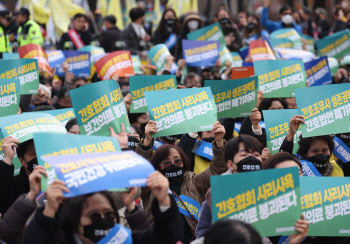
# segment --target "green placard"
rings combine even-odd
[[[172,89],[176,89],[176,75],[163,75],[159,76],[153,75],[148,75],[146,76],[131,76],[129,79],[129,84],[130,92],[132,96],[132,103],[130,109],[130,113],[146,113],[148,112],[146,100],[144,94],[145,91],[165,90]]]
[[[271,38],[270,41],[271,46],[275,48],[293,48],[293,42],[291,41],[287,38]]]
[[[294,116],[298,114],[298,109],[283,109],[281,110],[263,110],[263,113],[266,131],[267,146],[271,153],[271,155],[278,153],[281,145],[287,134],[289,130],[289,120]],[[293,142],[294,142],[293,153],[294,154],[296,153],[299,147],[298,141],[299,135],[301,135],[300,127],[295,134]]]
[[[308,236],[350,236],[350,230],[349,226],[350,216],[350,186],[348,177],[300,177],[302,210],[306,220],[309,222],[309,227]]]
[[[299,176],[297,166],[291,168],[275,169],[220,176],[211,176],[212,212],[212,221],[215,222],[220,219],[225,218],[237,219],[249,223],[264,237],[272,236],[287,235],[294,233],[294,225],[301,215]]]
[[[226,68],[226,61],[231,61],[232,63],[231,68],[234,67],[234,62],[233,57],[230,51],[226,46],[221,46],[219,50],[219,59],[221,63],[220,72],[221,74]]]
[[[211,88],[217,108],[218,118],[225,118],[246,117],[250,117],[252,109],[256,107],[257,101],[258,77],[254,75],[253,77],[231,80],[206,80],[204,85]]]
[[[160,71],[165,66],[166,62],[166,57],[169,55],[171,55],[166,45],[162,44],[155,45],[152,49],[147,52],[147,55],[151,61],[153,65],[155,65],[158,71]]]
[[[350,53],[350,31],[348,30],[345,30],[338,32],[328,36],[320,40],[316,41],[316,45],[320,56],[328,56],[338,58],[342,58],[348,54]]]
[[[65,126],[67,122],[71,119],[75,117],[74,110],[73,108],[64,108],[66,109],[61,109],[51,110],[41,111],[54,116]]]
[[[233,61],[233,67],[242,67],[243,61],[241,57],[238,52],[231,52],[232,57]]]
[[[306,75],[305,73],[304,64],[302,60],[264,60],[254,62],[254,70],[259,79],[259,90],[263,92],[264,99],[265,98],[295,97],[294,89],[307,87]]]
[[[327,57],[329,66],[331,71],[331,75],[334,76],[336,73],[339,67],[339,63],[337,59],[332,57]]]
[[[20,94],[37,94],[39,86],[39,80],[38,63],[37,59],[12,59],[8,60],[0,60],[0,78],[13,79],[20,79]]]
[[[350,132],[350,83],[345,83],[343,84],[337,84],[324,86],[318,86],[299,89],[295,90],[298,109],[298,113],[305,116],[305,124],[300,125],[303,137],[308,137],[324,135]]]
[[[311,52],[314,53],[315,53],[315,43],[314,38],[304,34],[301,34],[302,39],[305,44],[306,48],[306,50]]]
[[[293,28],[283,28],[278,30],[277,30],[270,34],[270,38],[273,39],[277,39],[281,38],[285,40],[286,39],[292,43],[292,48],[295,49],[302,50],[302,45],[301,38],[297,31]]]
[[[0,117],[11,115],[13,115],[17,113],[19,109],[20,99],[20,83],[19,79],[0,79]]]
[[[141,75],[145,73],[140,69],[141,64],[140,57],[137,55],[131,55],[134,71],[135,75]]]
[[[209,87],[203,88],[179,89],[172,90],[154,91],[144,92],[150,117],[150,120],[157,121],[157,133],[153,134],[153,137],[159,137],[193,132],[206,131],[211,130],[214,124],[217,120],[217,113],[215,104],[212,93]]]
[[[35,147],[39,165],[43,165],[46,169],[48,174],[48,178],[43,176],[41,181],[42,191],[46,191],[47,186],[54,180],[58,178],[53,168],[42,160],[41,156],[48,156],[69,155],[76,154],[110,152],[117,152],[121,151],[119,144],[116,138],[112,137],[95,136],[77,135],[66,134],[44,133],[34,133],[34,139]]]
[[[18,59],[20,58],[18,53],[3,53],[3,58],[2,58],[3,60],[14,59]]]
[[[226,46],[226,42],[220,25],[219,23],[215,23],[208,26],[207,26],[195,31],[188,34],[187,35],[187,39],[190,40],[209,41],[219,41],[220,45],[220,47]]]
[[[121,132],[121,123],[124,123],[126,132],[131,132],[130,125],[125,105],[119,84],[114,80],[104,80],[81,87],[70,91],[70,98],[71,98],[75,114],[79,125],[81,134],[88,135],[94,135],[109,136],[110,134],[109,127],[112,127],[115,131],[117,133]]]

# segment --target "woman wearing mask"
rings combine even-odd
[[[215,140],[212,144],[213,152],[213,158],[209,167],[201,173],[196,175],[189,170],[190,165],[189,160],[180,148],[172,145],[164,145],[157,149],[152,157],[152,134],[157,132],[156,126],[156,122],[151,121],[146,125],[145,138],[139,145],[135,151],[148,159],[149,158],[154,167],[167,177],[170,183],[170,189],[173,195],[177,197],[180,196],[181,201],[189,203],[194,206],[198,206],[198,211],[194,212],[182,208],[183,212],[179,211],[182,213],[184,225],[183,233],[185,233],[184,243],[188,243],[194,238],[195,230],[197,224],[200,211],[200,206],[204,200],[205,194],[210,186],[210,176],[222,174],[228,169],[224,157],[224,147],[226,143],[223,139],[225,132],[224,127],[218,122],[215,123],[212,130],[213,131]],[[153,193],[147,189],[143,188],[141,194],[142,199],[146,213],[150,216],[151,212],[150,211],[151,202],[154,197]]]
[[[132,200],[136,192],[136,188],[132,188],[129,192],[123,192],[123,199],[126,206],[126,216],[130,225],[132,230],[139,230],[131,233],[123,226],[118,225],[119,218],[118,213],[110,193],[106,191],[93,193],[66,199],[63,195],[63,192],[69,192],[63,181],[56,180],[47,188],[47,203],[44,207],[37,210],[33,219],[25,231],[22,243],[51,244],[59,243],[84,244],[89,244],[96,243],[103,239],[116,225],[120,228],[119,231],[128,241],[127,243],[166,243],[175,243],[183,238],[183,234],[178,227],[182,225],[181,219],[174,198],[167,193],[169,184],[166,178],[158,172],[155,172],[148,177],[147,185],[155,196],[152,205],[152,213],[155,219],[153,229],[144,224],[147,223],[146,216],[139,207],[134,204]]]
[[[269,35],[267,31],[263,30],[262,29],[259,18],[255,15],[251,15],[253,16],[248,17],[248,24],[245,30],[244,34],[245,44],[249,46],[250,41],[255,40],[265,39],[267,40],[269,39]]]
[[[336,160],[330,160],[331,155],[334,148],[334,143],[332,135],[322,135],[324,136],[319,136],[304,138],[301,135],[298,142],[299,146],[297,153],[301,158],[311,162],[320,173],[323,176],[341,177],[350,175],[350,167],[348,163],[343,163],[340,159]],[[289,124],[289,131],[280,148],[280,151],[286,151],[292,154],[294,142],[293,141],[294,136],[301,123],[305,125],[304,117],[300,115],[295,115],[290,119]]]
[[[177,18],[175,11],[172,9],[166,9],[163,14],[160,22],[158,27],[153,36],[152,40],[155,45],[157,44],[164,43],[168,48],[171,54],[174,56],[175,54],[176,45],[178,37],[180,33],[180,24]]]

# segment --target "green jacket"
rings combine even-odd
[[[0,26],[0,53],[7,52],[11,51],[10,50],[10,46],[9,37],[5,30],[4,31],[4,27]]]
[[[20,47],[29,44],[37,44],[41,46],[43,46],[43,39],[40,27],[37,23],[31,20],[28,20],[25,24],[20,26],[18,30],[18,35],[17,40]]]

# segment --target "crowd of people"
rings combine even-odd
[[[149,119],[148,113],[129,113],[132,97],[129,92],[129,78],[114,77],[121,87],[131,126],[132,133],[121,132],[116,134],[111,129],[111,136],[117,138],[123,150],[132,150],[147,159],[157,171],[147,177],[147,186],[141,188],[135,187],[123,192],[102,191],[71,198],[64,197],[64,193],[69,191],[63,181],[57,180],[47,187],[45,204],[36,203],[36,198],[41,191],[41,177],[48,177],[45,167],[39,166],[33,139],[22,143],[11,137],[5,137],[2,146],[3,158],[0,162],[0,239],[7,244],[24,243],[98,243],[116,224],[121,223],[131,229],[132,243],[202,243],[206,244],[231,243],[279,243],[280,237],[262,237],[251,225],[237,220],[225,219],[212,224],[210,175],[230,175],[253,170],[263,170],[277,168],[298,167],[300,177],[303,173],[300,159],[305,159],[312,163],[323,177],[345,177],[350,175],[350,164],[339,159],[333,161],[332,152],[334,148],[333,135],[299,138],[297,156],[293,155],[293,139],[300,125],[305,123],[303,115],[290,117],[288,133],[278,153],[271,156],[266,141],[266,129],[261,126],[262,110],[297,109],[296,98],[264,98],[260,92],[257,106],[249,117],[219,119],[210,130],[155,138],[151,137],[157,130],[156,122]],[[213,67],[188,67],[183,56],[182,40],[187,39],[187,34],[216,22],[221,26],[228,50],[238,52],[253,40],[268,39],[272,32],[285,28],[293,28],[300,34],[308,35],[316,40],[350,27],[350,6],[340,5],[333,14],[334,20],[329,20],[326,9],[321,8],[311,9],[304,7],[296,10],[289,6],[281,7],[278,21],[272,20],[269,12],[270,0],[265,0],[263,5],[254,14],[242,11],[234,17],[224,5],[218,8],[214,18],[209,18],[192,11],[178,17],[173,9],[164,7],[160,22],[145,25],[145,14],[148,9],[141,4],[129,12],[130,22],[122,31],[117,26],[117,18],[112,15],[101,17],[98,24],[101,29],[99,34],[94,33],[89,17],[80,13],[73,16],[70,27],[77,32],[84,45],[99,45],[107,53],[120,50],[129,50],[132,55],[138,55],[142,61],[147,59],[147,51],[156,44],[166,43],[171,54],[166,59],[166,65],[157,75],[176,74],[178,89],[204,87],[204,80],[225,80],[231,78],[231,62],[221,63],[219,59]],[[62,63],[65,76],[57,76],[54,68],[52,78],[41,74],[38,95],[22,95],[19,113],[59,109],[72,107],[69,91],[102,80],[96,73],[90,80],[85,77],[76,77],[68,71],[68,63]],[[30,43],[44,45],[42,26],[30,19],[30,11],[22,7],[19,11],[11,13],[7,11],[0,12],[0,54],[6,53]],[[334,244],[349,243],[349,237],[318,237],[308,236],[309,224],[303,215],[295,224],[296,234],[289,235],[289,243],[330,243]],[[198,221],[190,212],[186,215],[180,213],[176,199],[181,195],[191,198],[202,206]],[[204,141],[212,144],[213,156],[211,160],[193,153],[197,141]],[[60,50],[77,50],[69,33],[63,33],[53,49]],[[332,77],[334,84],[349,82],[349,68],[342,65]],[[80,134],[77,118],[72,118],[65,126],[69,134]],[[14,166],[12,162],[16,154],[21,164],[20,173],[14,177]],[[350,133],[336,135],[350,148]],[[206,162],[208,167],[199,172],[194,172],[198,162]],[[140,69],[146,74],[156,74],[151,68],[141,65]],[[238,134],[234,133],[236,123],[242,124]],[[247,169],[246,165],[254,166]]]

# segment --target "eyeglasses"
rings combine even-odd
[[[174,159],[174,164],[179,167],[181,167],[183,163],[182,159],[176,159],[175,161]],[[173,164],[170,160],[168,160],[164,162],[159,163],[165,167],[168,167]]]
[[[89,217],[92,223],[94,223],[100,221],[102,219],[102,215],[99,213],[94,213],[88,216],[85,217]],[[111,211],[105,213],[103,213],[104,217],[104,219],[108,220],[112,220],[116,218],[116,216],[115,212]]]

